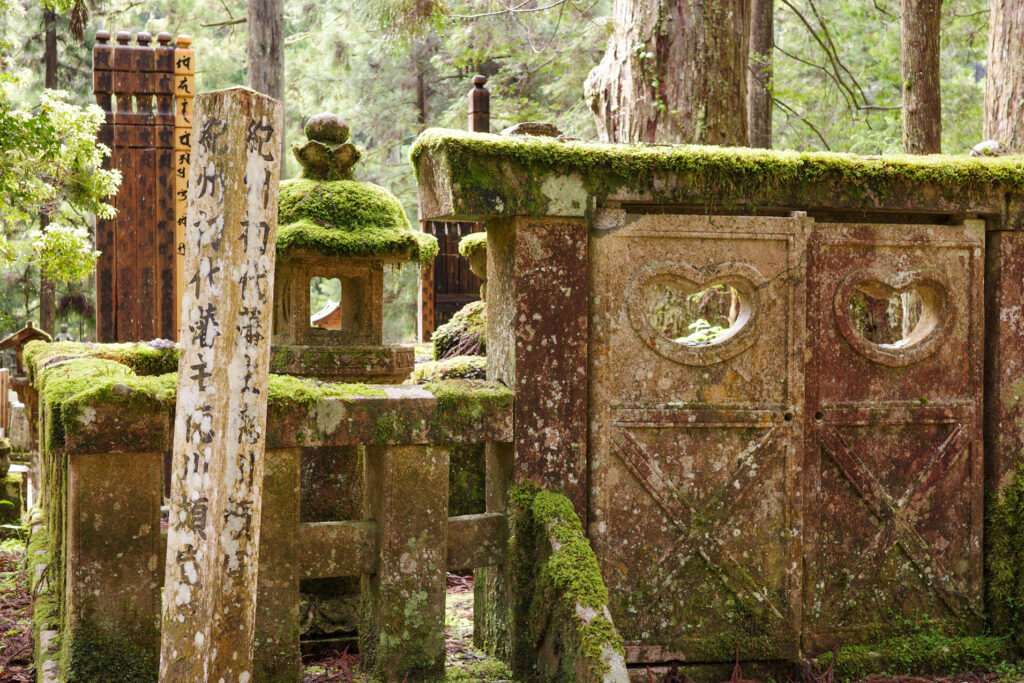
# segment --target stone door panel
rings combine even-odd
[[[806,398],[807,460],[803,479],[805,486],[804,648],[815,653],[839,643],[871,642],[901,632],[905,625],[931,622],[940,628],[976,630],[980,625],[982,566],[982,451],[981,442],[983,225],[969,220],[963,226],[818,224],[809,241],[807,287],[809,358]],[[880,339],[863,306],[887,310],[886,315],[906,318],[898,339]]]
[[[797,478],[803,440],[803,255],[807,218],[606,214],[597,216],[591,242],[590,535],[608,584],[614,621],[626,639],[630,661],[731,661],[737,654],[749,660],[795,656],[799,646],[800,526]],[[731,288],[735,322],[714,341],[682,343],[660,332],[665,290],[695,298],[714,284]]]

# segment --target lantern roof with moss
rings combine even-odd
[[[311,118],[304,129],[308,140],[303,146],[293,145],[293,151],[303,168],[302,178],[283,181],[280,186],[277,249],[280,258],[287,259],[295,250],[308,250],[329,256],[345,258],[383,258],[390,261],[412,261],[429,264],[438,250],[435,237],[413,230],[399,200],[386,189],[377,184],[353,180],[352,169],[360,157],[359,151],[349,140],[349,128],[344,119],[333,114],[321,114]]]

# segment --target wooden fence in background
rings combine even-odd
[[[176,338],[181,286],[181,266],[191,129],[191,102],[195,94],[194,57],[188,36],[179,36],[175,46],[169,33],[159,33],[154,47],[150,33],[140,31],[131,45],[132,33],[119,31],[112,46],[109,31],[97,31],[93,54],[94,94],[106,117],[98,139],[112,150],[108,165],[122,172],[122,184],[114,201],[117,217],[96,222],[96,248],[101,252],[96,269],[97,340],[103,342]]]

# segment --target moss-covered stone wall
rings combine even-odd
[[[596,207],[610,201],[636,202],[691,206],[712,214],[740,210],[769,214],[783,210],[817,210],[869,212],[974,213],[991,217],[1005,227],[1019,227],[1024,213],[1024,165],[1019,157],[979,158],[936,155],[863,157],[848,154],[795,152],[682,145],[612,145],[529,136],[502,136],[431,128],[420,135],[411,154],[420,182],[422,214],[425,219],[478,220],[502,216],[592,216]]]

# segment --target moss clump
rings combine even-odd
[[[938,634],[918,634],[912,636],[888,640],[876,645],[846,647],[840,648],[837,654],[828,653],[818,658],[817,663],[821,671],[831,667],[839,680],[855,680],[873,675],[886,676],[943,674],[972,672],[981,669],[990,670],[1012,659],[1009,639],[1004,638],[979,636],[971,637],[950,637]]]
[[[467,235],[461,238],[458,247],[460,255],[467,259],[471,259],[482,250],[486,251],[487,241],[487,232],[475,232]]]
[[[351,399],[363,397],[383,397],[387,395],[382,388],[360,383],[327,383],[316,380],[285,375],[273,375],[269,376],[268,395],[268,405],[311,405],[321,400],[330,398]]]
[[[279,199],[279,228],[276,241],[278,253],[284,258],[291,249],[310,249],[326,255],[342,257],[392,257],[429,264],[437,254],[437,242],[433,236],[413,230],[399,201],[388,190],[373,184],[346,180],[324,181],[293,179],[281,183]]]
[[[564,495],[542,490],[531,484],[524,484],[511,490],[512,503],[511,574],[514,583],[513,622],[513,666],[518,674],[556,681],[601,681],[609,669],[604,657],[610,650],[624,655],[624,642],[607,615],[608,593],[595,556],[570,501]],[[550,648],[559,660],[555,671],[540,671],[539,667],[547,658],[538,655],[542,648]]]
[[[179,347],[168,342],[155,344],[146,342],[130,343],[100,344],[77,342],[55,342],[50,344],[34,342],[32,356],[35,360],[36,365],[65,358],[86,357],[110,360],[126,366],[139,375],[158,375],[176,372],[180,351]]]
[[[482,356],[486,355],[486,303],[481,300],[468,303],[461,309],[446,323],[437,328],[431,337],[434,360],[440,360],[460,356],[473,355]]]
[[[486,358],[482,356],[456,356],[442,360],[426,362],[416,366],[412,375],[412,381],[420,384],[442,380],[455,379],[486,379]]]

